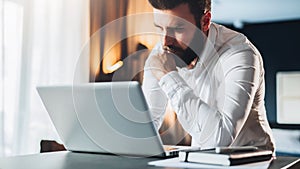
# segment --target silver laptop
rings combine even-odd
[[[74,85],[41,86],[37,87],[38,92],[66,149],[71,151],[101,153],[109,153],[121,155],[146,156],[175,156],[179,153],[177,148],[168,148],[168,151],[165,150],[159,135],[153,124],[148,107],[139,83],[137,82],[106,82],[104,83],[94,83]]]

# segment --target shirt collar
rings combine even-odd
[[[208,65],[211,60],[215,57],[217,53],[215,47],[217,36],[217,28],[215,24],[216,23],[211,23],[207,38],[205,42],[205,45],[203,50],[199,58],[198,63],[200,63],[199,65],[203,64],[204,65]]]

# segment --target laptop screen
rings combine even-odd
[[[148,156],[155,156],[164,153],[163,147],[158,133],[153,124],[147,104],[140,86],[138,82],[106,82],[102,83],[95,83],[76,85],[52,86],[38,87],[38,91],[58,133],[68,150],[77,151],[84,151],[103,152],[117,154],[122,154]],[[83,139],[88,140],[92,144],[86,145]]]

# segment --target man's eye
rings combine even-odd
[[[180,28],[175,28],[174,31],[179,32],[183,32],[184,30],[184,28],[178,27]]]

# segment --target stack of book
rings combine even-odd
[[[208,164],[223,165],[227,166],[244,164],[248,163],[265,161],[271,159],[273,155],[273,152],[269,150],[262,150],[257,148],[257,147],[248,146],[246,147],[219,147],[212,149],[207,150],[189,151],[183,151],[179,152],[179,157],[180,161],[189,162],[201,163]]]

